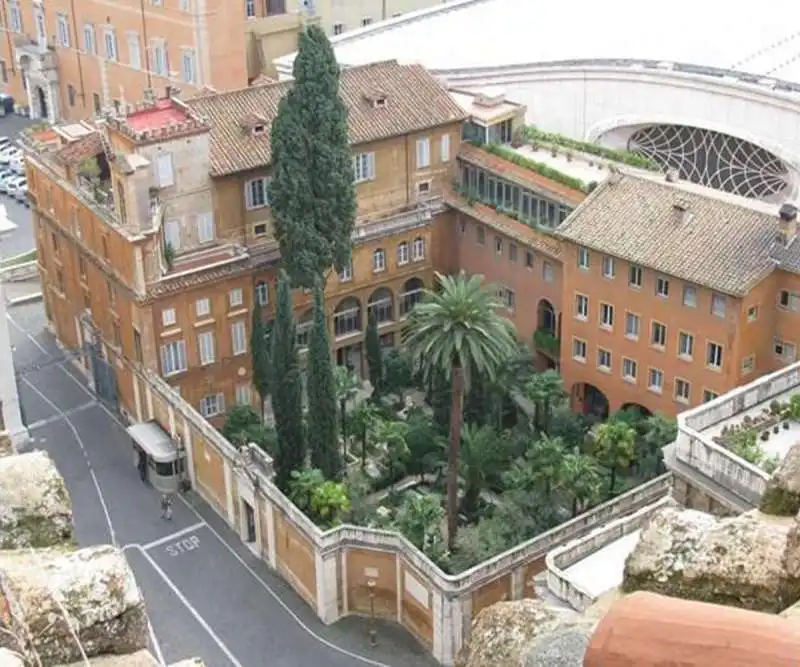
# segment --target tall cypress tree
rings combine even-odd
[[[276,456],[274,461],[277,484],[284,492],[288,491],[292,471],[301,470],[305,464],[306,447],[302,403],[302,381],[297,356],[295,336],[296,331],[292,306],[291,290],[288,276],[283,271],[278,282],[276,314],[271,333],[272,373],[272,385],[271,390],[276,429],[278,439]]]
[[[327,329],[322,288],[319,280],[314,290],[314,314],[313,327],[310,332],[307,370],[308,374],[307,388],[309,408],[308,431],[308,441],[312,466],[321,470],[326,479],[338,479],[342,471],[342,462],[338,439],[336,388]]]
[[[369,376],[370,382],[373,388],[373,394],[376,396],[380,395],[383,387],[383,363],[377,322],[375,316],[370,316],[367,329],[365,336],[365,345]]]
[[[322,28],[314,25],[305,29],[300,35],[293,71],[294,83],[279,105],[277,116],[271,127],[272,177],[269,187],[269,199],[283,263],[295,287],[313,288],[316,280],[332,267],[340,272],[349,261],[352,234],[356,213],[356,200],[353,182],[353,168],[348,136],[347,109],[339,94],[340,70],[330,43]]]
[[[270,391],[271,373],[271,363],[268,334],[268,328],[263,321],[261,307],[257,302],[253,310],[250,343],[252,375],[252,383],[260,398],[262,421],[264,416],[265,401]]]

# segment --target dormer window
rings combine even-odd
[[[373,107],[376,108],[384,108],[386,105],[386,98],[382,96],[380,97],[376,97],[373,101]]]
[[[365,93],[363,96],[365,100],[371,107],[376,109],[381,108],[385,108],[387,105],[388,95],[382,91],[378,90]]]
[[[264,124],[257,124],[253,126],[252,131],[253,136],[260,136],[264,134],[266,129]]]

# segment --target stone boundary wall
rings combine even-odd
[[[654,514],[663,508],[671,505],[673,501],[667,496],[630,514],[599,527],[585,536],[570,542],[549,552],[546,557],[547,575],[547,587],[552,594],[566,602],[576,611],[583,612],[598,599],[573,581],[566,574],[567,569],[619,539],[643,528]]]
[[[248,547],[283,577],[314,610],[322,621],[329,624],[348,614],[369,614],[365,591],[374,590],[376,615],[399,622],[423,643],[442,664],[451,665],[469,633],[472,619],[481,608],[498,600],[534,597],[532,577],[544,569],[543,559],[548,551],[609,521],[630,514],[670,494],[671,474],[665,474],[479,565],[458,575],[447,575],[399,533],[345,525],[323,532],[285,497],[271,481],[271,458],[253,446],[237,450],[167,383],[152,372],[135,369],[135,382],[141,384],[144,418],[156,420],[184,449],[192,486],[244,540]],[[256,528],[256,542],[246,542],[245,505],[254,513]]]
[[[35,279],[39,279],[38,260],[34,260],[6,267],[0,268],[0,279],[4,282],[16,282]]]
[[[677,417],[678,427],[675,450],[677,459],[698,471],[754,506],[758,506],[771,476],[760,468],[746,461],[704,435],[703,431],[723,421],[742,413],[795,387],[800,391],[800,361],[729,392],[709,402],[682,413]]]

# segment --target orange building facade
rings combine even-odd
[[[102,363],[88,353],[83,362],[99,390],[137,421],[149,413],[142,388],[126,362],[132,361],[162,376],[205,417],[215,422],[234,403],[257,403],[250,386],[250,325],[256,301],[271,315],[279,256],[265,190],[269,177],[269,108],[274,110],[286,86],[271,84],[201,97],[184,104],[176,99],[152,100],[108,118],[100,130],[90,123],[65,125],[33,134],[27,141],[28,172],[47,313],[57,335],[68,348],[82,350],[95,345]],[[341,90],[350,110],[358,210],[351,267],[327,280],[330,333],[337,362],[364,372],[363,340],[369,315],[376,317],[383,346],[396,344],[405,317],[433,281],[436,248],[446,245],[438,236],[453,225],[453,215],[443,202],[459,149],[463,111],[422,68],[385,63],[345,71]],[[299,349],[306,345],[311,318],[310,295],[298,289],[294,295]],[[430,103],[423,109],[416,102],[421,94]]]
[[[0,80],[3,91],[13,96],[17,105],[29,108],[31,117],[51,121],[82,119],[100,115],[104,109],[124,106],[125,101],[141,100],[146,89],[164,90],[168,86],[181,88],[187,96],[207,86],[221,89],[245,86],[248,80],[244,33],[244,5],[223,0],[160,0],[104,2],[100,0],[56,0],[40,3],[23,0],[8,0],[4,5],[6,38],[0,41]]]

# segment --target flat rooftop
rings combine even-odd
[[[623,580],[625,562],[638,543],[641,534],[641,530],[636,530],[609,544],[566,569],[563,574],[572,583],[596,599],[621,585]]]
[[[800,37],[795,26],[798,16],[797,3],[792,0],[764,0],[756,7],[745,4],[727,4],[723,10],[717,3],[692,0],[675,0],[650,14],[638,0],[620,0],[544,3],[533,0],[454,0],[336,36],[332,40],[339,63],[350,66],[395,59],[404,64],[420,64],[436,73],[473,68],[495,68],[509,65],[571,63],[593,60],[677,63],[800,83]],[[280,74],[289,76],[294,53],[274,60]]]
[[[185,109],[177,105],[170,99],[167,98],[158,100],[151,108],[138,109],[126,116],[125,123],[132,129],[138,132],[149,131],[158,129],[186,121],[190,118]]]

